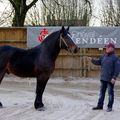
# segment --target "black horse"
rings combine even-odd
[[[62,29],[58,31],[54,32],[47,37],[45,39],[41,44],[31,49],[27,50],[9,46],[1,46],[0,49],[0,84],[6,72],[7,74],[11,73],[17,76],[22,77],[36,77],[37,79],[36,94],[36,98],[34,104],[35,108],[38,110],[42,110],[41,107],[42,109],[44,105],[42,101],[42,97],[45,87],[50,76],[53,72],[55,68],[55,61],[59,53],[61,48],[66,50],[72,53],[77,53],[78,49],[78,48],[73,41],[70,36],[69,30],[69,26],[66,30],[63,26]],[[0,103],[1,108],[2,107],[2,103]]]

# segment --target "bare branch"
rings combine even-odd
[[[52,14],[51,10],[48,8],[44,2],[44,0],[41,0],[45,8]]]
[[[27,7],[27,9],[30,9],[34,4],[35,6],[35,3],[39,0],[33,0]]]
[[[13,9],[12,11],[10,10],[6,11],[6,10],[8,6],[7,5],[1,14],[0,19],[0,26],[8,26],[9,24],[9,27],[12,23],[12,19],[14,11]]]
[[[92,9],[91,2],[89,0],[85,0],[86,4],[88,4],[90,9],[90,13],[89,11],[90,15],[92,13]]]
[[[58,3],[56,0],[53,1],[59,6],[62,6],[63,8],[63,5]]]
[[[15,2],[12,0],[8,0],[12,5],[14,9],[17,9]]]

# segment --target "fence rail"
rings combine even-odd
[[[52,76],[57,77],[66,77],[70,76],[75,77],[95,77],[99,76],[99,72],[100,68],[94,65],[87,61],[86,56],[97,57],[104,53],[104,50],[95,49],[95,48],[90,49],[84,48],[85,49],[80,49],[78,53],[73,55],[72,55],[64,50],[61,50],[61,51],[56,61],[56,68]],[[8,45],[15,46],[21,48],[27,48],[27,29],[25,28],[0,28],[0,46],[4,45]],[[120,49],[116,49],[117,54],[120,56]]]

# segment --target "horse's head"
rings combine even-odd
[[[68,51],[72,53],[77,53],[79,49],[78,49],[77,45],[73,42],[71,35],[69,32],[69,26],[66,30],[64,27],[65,26],[63,26],[60,32],[60,40],[59,44],[60,48],[66,49]]]

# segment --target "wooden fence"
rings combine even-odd
[[[87,61],[86,56],[97,57],[104,53],[104,50],[95,49],[89,49],[85,48],[87,49],[80,49],[80,51],[76,54],[72,55],[64,50],[61,50],[61,51],[57,59],[56,64],[56,68],[52,76],[55,77],[88,77],[95,77],[99,76],[99,72],[100,68]],[[0,28],[0,46],[4,45],[8,45],[15,46],[21,48],[26,48],[27,46],[27,29],[25,28]],[[116,49],[117,54],[120,55],[120,49]]]
[[[25,28],[0,28],[0,45],[10,45],[15,46],[21,48],[26,48],[27,46],[27,40],[26,42],[27,38],[27,29]]]

